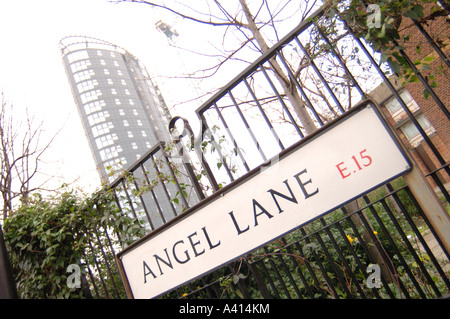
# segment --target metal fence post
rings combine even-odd
[[[415,198],[421,207],[424,213],[428,219],[434,230],[442,247],[446,249],[446,254],[450,255],[450,216],[448,214],[432,188],[426,180],[425,177],[413,161],[413,167],[411,171],[403,177],[404,178]]]

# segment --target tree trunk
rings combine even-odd
[[[380,242],[376,243],[372,240],[372,235],[369,233],[374,231],[371,229],[369,230],[365,228],[362,220],[361,219],[360,215],[357,213],[350,216],[356,224],[364,227],[364,230],[361,235],[365,245],[371,258],[380,268],[381,274],[385,280],[389,283],[394,282],[395,277],[390,270],[388,265],[383,257],[383,255],[380,250],[382,249]],[[348,214],[351,214],[358,211],[360,209],[356,199],[345,206]],[[361,212],[366,220],[367,220],[363,212]]]
[[[305,131],[308,135],[317,130],[317,129],[295,85],[284,73],[281,67],[275,58],[270,59],[270,63],[276,76],[302,124]],[[380,243],[376,244],[372,239],[369,230],[365,230],[362,236],[371,257],[380,267],[381,273],[384,279],[389,282],[393,282],[394,278],[385,261],[379,247]],[[269,48],[260,32],[246,3],[246,0],[240,0],[241,6],[246,16],[249,28],[261,49],[262,53],[266,52]],[[356,200],[355,200],[346,205],[346,208],[350,214],[359,210],[359,206]],[[359,225],[363,225],[360,216],[357,214],[353,214],[352,219]]]
[[[275,57],[270,59],[270,63],[273,69],[275,75],[282,87],[284,92],[295,111],[303,127],[307,134],[310,134],[317,129],[307,109],[305,104],[302,100],[295,85],[283,71]],[[259,46],[262,53],[268,52],[269,48],[258,28],[248,7],[245,0],[240,0],[241,6],[245,14],[248,23],[247,28],[251,31]]]

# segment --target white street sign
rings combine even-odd
[[[124,280],[134,298],[153,298],[194,279],[269,242],[318,217],[331,211],[409,170],[411,166],[395,139],[387,128],[377,109],[370,104],[364,104],[332,124],[300,142],[281,156],[274,165],[253,171],[250,176],[220,191],[209,199],[188,211],[166,227],[155,231],[118,254],[118,261],[123,271]]]

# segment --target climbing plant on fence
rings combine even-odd
[[[400,77],[403,83],[410,83],[419,82],[418,72],[430,69],[430,63],[434,61],[434,56],[428,56],[421,60],[410,61],[405,54],[406,47],[411,46],[409,42],[412,36],[411,31],[405,30],[408,27],[403,27],[403,35],[400,31],[400,27],[403,21],[409,21],[409,24],[427,23],[441,16],[447,16],[447,11],[438,4],[439,0],[389,0],[377,1],[369,0],[365,1],[357,0],[342,1],[338,0],[329,0],[327,9],[322,23],[326,30],[332,35],[340,21],[345,21],[346,28],[351,29],[355,36],[365,40],[372,48],[376,52],[380,53],[380,64],[387,62],[394,73]],[[438,84],[434,81],[434,75],[428,75],[427,80],[431,86],[435,88]],[[422,44],[415,44],[415,50],[420,54]],[[431,94],[426,87],[423,92],[426,99]]]
[[[142,229],[138,223],[119,211],[115,203],[114,194],[106,191],[84,198],[75,191],[65,190],[61,195],[45,198],[36,193],[30,202],[19,207],[4,223],[4,233],[6,244],[10,251],[10,258],[20,298],[80,298],[94,296],[98,298],[118,297],[110,295],[110,286],[114,287],[115,294],[124,295],[123,289],[118,276],[111,276],[107,273],[118,273],[107,268],[116,267],[113,252],[114,248],[119,249],[120,245],[129,243],[142,235]],[[74,286],[71,276],[72,272],[66,268],[70,265],[77,265],[80,272],[81,283],[79,287]],[[105,280],[101,287],[87,287],[87,281],[82,279],[89,277],[91,283],[96,281],[100,275]]]

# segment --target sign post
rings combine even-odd
[[[8,254],[4,240],[2,228],[0,224],[0,299],[17,299],[17,293],[15,284],[11,268],[9,261]]]
[[[125,249],[116,256],[129,296],[133,298],[153,298],[195,279],[301,226],[330,212],[410,170],[411,164],[385,122],[380,112],[370,101],[366,101],[331,123],[281,153],[274,165],[259,167],[190,209],[181,215]]]

